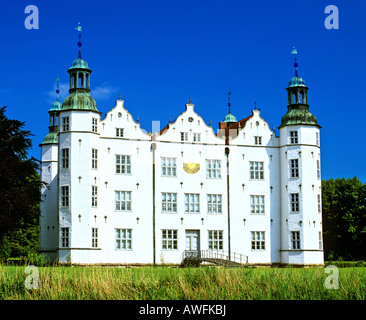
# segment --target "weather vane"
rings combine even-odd
[[[77,30],[79,33],[78,37],[79,39],[78,43],[79,51],[78,58],[82,59],[81,58],[81,45],[82,47],[81,36],[82,28],[80,24],[80,22],[78,22],[78,26],[74,29]]]
[[[298,53],[296,48],[294,46],[291,52],[291,54],[294,54],[295,56],[295,61],[294,65],[295,69],[295,76],[298,76],[297,68],[298,66],[297,59],[297,55]]]
[[[230,98],[232,97],[230,97],[232,93],[231,90],[232,89],[229,89],[228,94],[228,101],[229,113],[231,113],[231,99]]]
[[[56,84],[56,88],[57,98],[57,102],[59,99],[59,95],[60,91],[59,88],[59,84],[60,78],[58,77],[57,76],[55,80]]]

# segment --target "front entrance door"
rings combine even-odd
[[[197,253],[200,249],[200,241],[199,230],[186,230],[186,250],[191,251],[197,251]]]

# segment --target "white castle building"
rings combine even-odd
[[[307,88],[303,79],[298,76],[295,57],[295,75],[287,86],[288,103],[287,112],[282,118],[279,138],[255,108],[248,117],[238,121],[230,112],[220,124],[217,134],[195,111],[194,106],[189,100],[182,115],[162,129],[154,133],[146,133],[124,106],[124,101],[120,98],[103,120],[90,93],[90,78],[91,70],[81,57],[79,40],[79,55],[68,71],[70,78],[69,95],[62,104],[58,98],[50,110],[49,133],[41,144],[42,154],[41,179],[49,185],[42,190],[40,225],[40,251],[55,261],[85,264],[112,264],[149,265],[165,263],[180,264],[185,250],[192,252],[228,252],[232,261],[235,254],[247,255],[249,264],[268,264],[323,265],[319,126],[315,117],[309,111]]]

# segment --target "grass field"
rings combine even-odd
[[[366,299],[366,268],[339,268],[339,288],[331,290],[324,288],[325,279],[330,275],[324,273],[324,268],[281,268],[233,269],[206,267],[181,269],[162,267],[150,268],[146,267],[136,268],[78,267],[45,267],[39,268],[39,289],[25,289],[26,272],[25,267],[0,265],[0,299],[58,299],[76,300],[103,299],[153,299],[157,300],[168,299],[186,299],[218,300],[227,299],[231,300],[240,299],[338,299]]]

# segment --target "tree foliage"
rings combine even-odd
[[[17,236],[21,238],[19,234],[19,230],[29,228],[38,224],[41,182],[37,170],[39,168],[37,160],[32,157],[28,158],[28,151],[32,146],[31,135],[30,131],[24,130],[25,123],[17,120],[8,119],[5,114],[6,106],[0,109],[0,247],[3,243],[3,251],[9,246],[11,251],[12,244],[8,240],[12,238],[12,232],[18,231]]]
[[[361,182],[357,177],[351,179],[339,178],[322,181],[322,205],[324,244],[325,259],[337,259],[341,258],[349,260],[366,259],[366,184]]]

